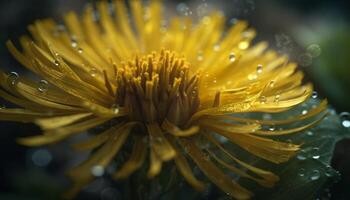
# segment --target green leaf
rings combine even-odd
[[[350,130],[341,125],[341,120],[334,110],[329,109],[329,115],[315,127],[309,130],[288,136],[276,138],[282,141],[288,141],[297,144],[303,144],[300,152],[292,159],[286,163],[277,165],[255,157],[250,154],[236,148],[232,149],[236,154],[250,161],[260,168],[272,171],[280,177],[280,180],[273,189],[265,189],[253,182],[242,179],[240,182],[255,193],[256,199],[282,200],[297,199],[315,199],[317,195],[321,192],[323,188],[335,182],[339,177],[339,173],[334,170],[330,165],[336,143],[341,140],[350,136]],[[271,115],[272,118],[287,118],[293,115],[299,114],[317,104],[316,99],[311,101],[297,108],[282,114],[275,115]]]

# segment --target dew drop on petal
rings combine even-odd
[[[235,52],[234,54],[233,52],[229,54],[229,58],[230,62],[235,62],[236,58]]]
[[[19,77],[19,76],[17,72],[10,72],[8,76],[8,77],[7,81],[10,86],[14,86],[18,83]]]
[[[105,169],[103,166],[99,165],[96,165],[91,168],[91,173],[93,176],[100,177],[104,175]]]
[[[215,44],[217,45],[214,45],[213,50],[216,52],[220,51],[220,47],[221,48],[219,44]]]
[[[260,95],[259,100],[261,104],[265,104],[267,100],[265,96],[261,96]]]
[[[306,115],[308,112],[308,110],[303,110],[302,113],[302,115]]]
[[[280,100],[280,95],[276,95],[274,99],[274,103],[278,103]]]
[[[257,67],[257,73],[260,74],[263,72],[263,65],[259,64]]]
[[[82,48],[78,48],[78,53],[81,54],[83,53],[83,49]]]
[[[55,59],[54,64],[56,67],[60,66],[60,62],[56,60]]]
[[[314,181],[319,179],[321,175],[319,170],[313,170],[310,175],[310,180]]]
[[[197,55],[197,60],[199,61],[203,61],[204,58],[203,53],[202,51],[199,51]]]
[[[256,80],[258,78],[257,74],[253,73],[255,74],[252,74],[248,75],[248,79],[251,80]]]
[[[38,87],[38,91],[42,93],[46,92],[48,89],[49,85],[47,81],[45,80],[41,80],[40,82],[39,80]]]
[[[340,113],[340,115],[341,123],[343,127],[348,128],[350,127],[350,113],[346,112],[344,112]]]
[[[75,37],[72,37],[71,40],[71,45],[74,49],[75,48],[79,45],[78,44],[76,40]]]
[[[95,77],[97,74],[97,69],[93,67],[92,67],[89,72],[92,77]]]
[[[318,97],[318,93],[315,91],[313,91],[312,96],[313,99],[316,99]]]
[[[120,113],[119,112],[119,105],[115,104],[114,103],[111,107],[112,111],[116,114]]]

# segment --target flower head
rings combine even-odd
[[[44,79],[38,83],[13,73],[1,73],[1,85],[0,96],[21,108],[0,110],[0,119],[24,122],[34,122],[42,128],[43,134],[17,140],[23,145],[34,146],[55,143],[97,127],[103,127],[103,131],[92,135],[86,140],[73,145],[77,150],[95,150],[89,159],[67,172],[75,184],[69,195],[73,196],[84,186],[93,180],[91,169],[97,166],[104,168],[116,157],[125,143],[130,143],[132,148],[126,162],[120,166],[112,176],[116,179],[125,179],[145,164],[145,160],[149,160],[147,177],[152,178],[159,174],[164,162],[173,161],[188,183],[198,190],[204,190],[205,184],[194,176],[188,161],[190,158],[208,178],[222,190],[237,199],[248,199],[254,194],[226,175],[222,167],[243,178],[250,179],[265,187],[273,187],[280,178],[269,171],[255,167],[245,162],[224,147],[218,136],[225,138],[253,155],[277,164],[288,161],[300,149],[299,145],[274,140],[273,137],[298,132],[311,127],[322,118],[326,105],[325,101],[307,113],[287,119],[273,120],[247,118],[236,114],[261,112],[278,113],[286,111],[306,101],[313,92],[312,85],[302,83],[303,73],[296,70],[296,64],[288,62],[287,57],[278,55],[273,51],[268,50],[265,41],[249,47],[256,33],[243,21],[239,21],[229,29],[225,29],[225,18],[221,13],[215,12],[195,23],[188,17],[171,17],[167,25],[162,24],[162,3],[158,0],[153,0],[145,8],[141,0],[130,1],[130,13],[122,0],[113,1],[114,13],[110,14],[108,2],[102,1],[96,4],[100,17],[96,21],[93,7],[88,5],[81,18],[72,12],[64,16],[65,26],[57,25],[52,19],[39,20],[29,27],[32,37],[23,36],[20,40],[23,51],[18,51],[11,41],[7,43],[9,50],[19,62],[37,75]],[[296,123],[302,120],[307,121],[306,125],[283,129],[267,130],[263,126],[282,126]],[[214,147],[215,150],[199,144],[199,139]],[[228,159],[221,158],[223,153]]]

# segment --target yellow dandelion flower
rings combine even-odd
[[[91,135],[88,139],[73,145],[78,150],[94,150],[89,159],[67,172],[75,184],[67,196],[73,197],[83,187],[94,179],[91,170],[94,166],[105,168],[117,155],[125,142],[131,143],[133,147],[126,162],[118,168],[112,177],[116,179],[126,179],[149,159],[149,164],[147,176],[151,179],[159,174],[164,162],[173,162],[189,184],[199,191],[205,189],[205,184],[194,176],[189,163],[191,159],[207,177],[224,192],[237,199],[250,199],[253,193],[225,174],[224,168],[244,178],[252,180],[265,187],[273,187],[280,177],[265,169],[260,169],[245,162],[224,147],[217,136],[222,136],[251,154],[277,164],[288,161],[300,149],[299,145],[274,140],[273,137],[298,132],[313,126],[325,115],[326,101],[306,113],[286,119],[272,120],[247,118],[235,114],[260,112],[277,113],[286,111],[308,100],[313,91],[312,84],[302,84],[303,73],[297,70],[296,64],[288,62],[287,56],[278,56],[274,51],[268,50],[265,42],[250,46],[256,32],[243,21],[239,21],[229,29],[225,29],[225,17],[219,12],[215,12],[196,22],[187,17],[175,17],[168,19],[168,25],[164,25],[162,15],[162,4],[160,0],[153,0],[146,6],[139,0],[130,1],[128,6],[121,0],[115,0],[112,5],[115,13],[111,14],[109,5],[105,0],[97,3],[99,19],[95,19],[93,7],[89,4],[80,18],[73,11],[64,16],[65,26],[59,25],[50,19],[39,20],[28,27],[32,37],[24,36],[20,38],[22,50],[18,50],[11,41],[7,43],[9,50],[19,62],[44,80],[37,82],[13,73],[8,74],[1,71],[1,97],[21,107],[0,110],[0,119],[23,122],[34,122],[42,128],[43,134],[17,140],[20,144],[31,146],[52,144],[107,123],[109,127],[100,133]],[[279,126],[292,124],[305,119],[306,125],[281,130],[269,131],[262,127],[269,125]],[[217,153],[198,144],[199,137],[227,156],[231,162],[221,158]]]

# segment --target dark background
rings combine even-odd
[[[300,68],[306,72],[306,79],[313,81],[318,92],[322,97],[327,97],[338,112],[350,111],[350,105],[347,98],[350,94],[348,85],[350,72],[350,44],[350,5],[349,1],[333,0],[243,0],[171,1],[167,0],[167,4],[172,4],[174,11],[179,2],[184,2],[194,8],[204,3],[210,8],[215,7],[223,9],[228,19],[236,18],[249,20],[250,24],[258,30],[258,36],[257,41],[268,40],[273,48],[290,55],[291,59],[305,66]],[[59,193],[62,189],[61,185],[67,185],[67,181],[63,177],[63,170],[68,166],[61,163],[71,164],[78,158],[65,148],[57,147],[30,149],[15,144],[15,137],[41,132],[35,125],[4,122],[0,122],[1,133],[0,138],[0,199],[35,199],[45,196],[47,191],[55,191],[52,196]],[[62,14],[71,10],[80,11],[87,1],[81,0],[0,0],[0,61],[2,70],[13,71],[24,74],[23,68],[9,55],[5,46],[6,40],[10,39],[15,40],[20,36],[27,33],[26,29],[27,25],[40,18],[52,17],[59,20]],[[350,199],[349,187],[350,183],[350,141],[341,141],[336,148],[332,165],[336,169],[341,172],[342,176],[341,180],[331,188],[331,199],[340,200]],[[312,44],[316,44],[322,51],[321,55],[312,59],[305,64],[305,60],[301,59],[307,51],[307,47]],[[116,191],[105,191],[101,197],[95,196],[82,196],[81,199],[115,199],[119,196]],[[288,41],[286,46],[280,45],[279,41],[281,37]],[[0,101],[0,105],[9,106],[6,102]],[[195,8],[192,15],[196,16]],[[28,198],[29,193],[34,198]],[[40,184],[45,181],[45,185]]]

